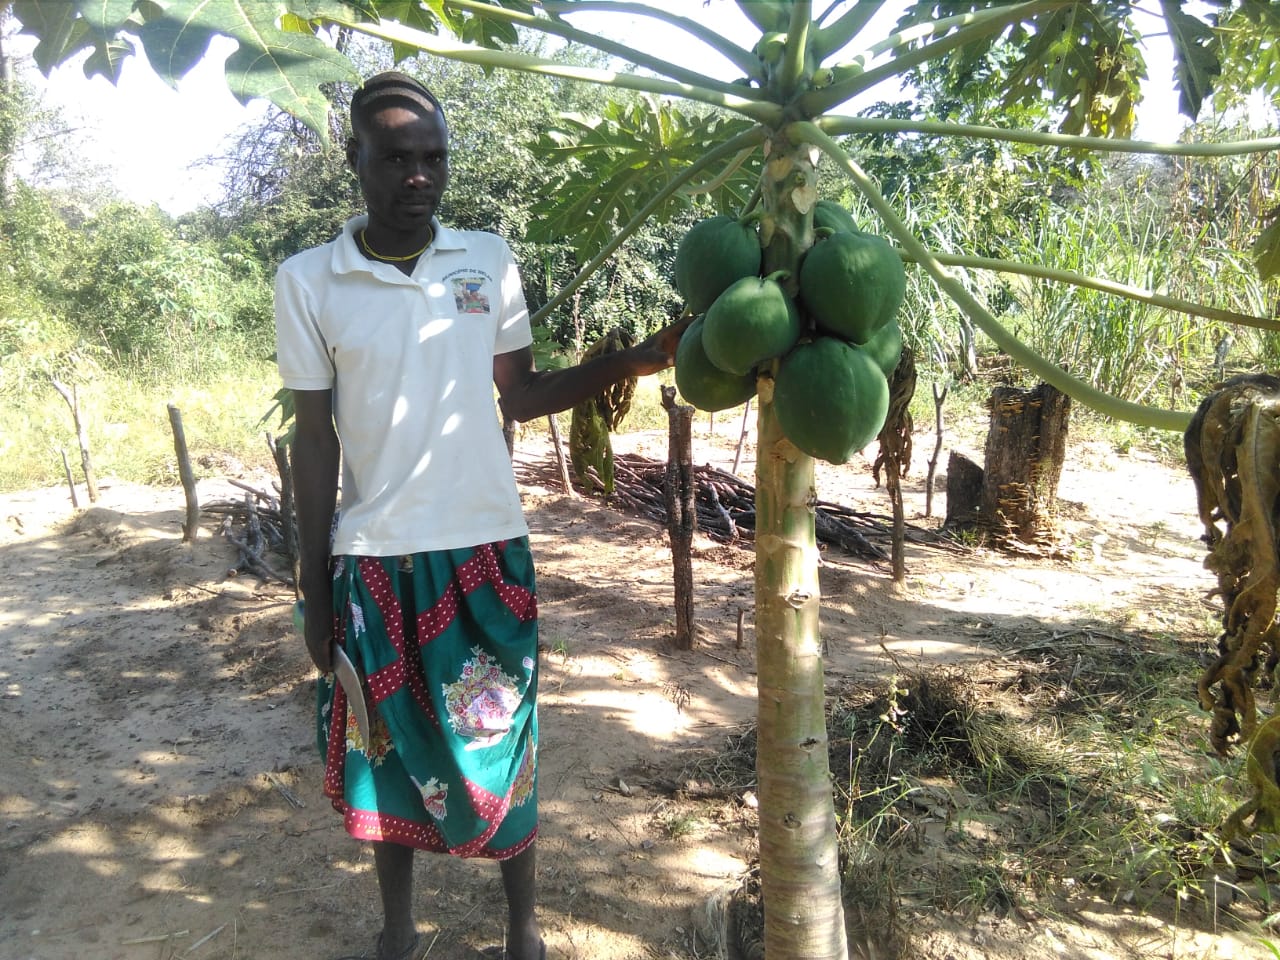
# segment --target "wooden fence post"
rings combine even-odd
[[[174,437],[175,450],[178,462],[179,474],[184,491],[186,502],[186,517],[183,527],[183,542],[193,542],[197,537],[200,513],[195,484],[194,474],[192,469],[180,412],[176,405],[168,404],[167,410]]]

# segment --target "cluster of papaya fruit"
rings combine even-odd
[[[779,283],[786,275],[761,276],[762,252],[754,222],[719,215],[696,223],[682,240],[675,259],[675,284],[695,319],[684,333],[676,353],[675,381],[684,399],[701,410],[716,411],[742,404],[756,393],[759,366],[780,358],[773,388],[773,405],[784,435],[805,454],[839,464],[870,442],[882,429],[889,404],[888,381],[900,358],[903,338],[896,317],[905,293],[905,271],[897,252],[882,238],[862,232],[848,212],[835,203],[818,200],[814,210],[815,243],[802,257],[796,300]]]

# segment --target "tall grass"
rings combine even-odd
[[[177,483],[177,467],[166,405],[174,402],[182,412],[187,442],[199,476],[234,471],[236,462],[252,468],[272,465],[262,432],[272,426],[259,424],[279,383],[274,365],[262,359],[251,365],[217,369],[202,379],[169,384],[106,373],[76,385],[76,393],[95,469],[100,479],[111,478],[143,483]],[[77,441],[71,410],[47,380],[30,382],[19,401],[0,403],[0,491],[63,483],[62,449],[66,452],[76,478],[80,479]]]

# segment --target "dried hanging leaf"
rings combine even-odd
[[[1210,551],[1204,565],[1218,576],[1216,594],[1223,599],[1222,632],[1218,640],[1219,656],[1198,681],[1198,695],[1203,708],[1212,712],[1211,740],[1216,750],[1225,755],[1235,742],[1249,743],[1258,726],[1253,688],[1261,675],[1273,676],[1277,661],[1280,631],[1275,622],[1280,573],[1280,550],[1274,506],[1280,499],[1280,379],[1265,374],[1234,377],[1203,400],[1184,436],[1188,466],[1196,486],[1199,510]]]

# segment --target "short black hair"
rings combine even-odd
[[[387,71],[369,78],[353,95],[350,107],[350,116],[353,135],[360,123],[376,110],[388,106],[403,106],[437,112],[447,129],[447,120],[442,106],[436,96],[421,82],[404,73],[396,71]]]

